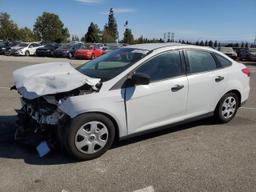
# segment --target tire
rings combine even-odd
[[[234,117],[237,111],[239,106],[239,102],[240,102],[237,95],[236,94],[231,92],[224,95],[219,102],[216,108],[215,113],[215,118],[221,123],[226,123],[232,120]]]
[[[28,51],[26,51],[25,54],[25,56],[30,56],[30,52]]]
[[[68,58],[71,59],[72,59],[73,56],[72,53],[68,53]]]
[[[105,116],[101,114],[95,113],[90,113],[88,114],[84,114],[79,116],[72,119],[69,125],[65,128],[64,135],[64,146],[67,152],[74,157],[80,160],[90,160],[99,157],[107,151],[111,146],[114,140],[115,136],[115,129],[114,125],[110,119]]]

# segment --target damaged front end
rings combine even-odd
[[[70,117],[59,109],[58,107],[60,103],[71,97],[97,92],[101,87],[100,79],[93,79],[83,75],[74,69],[70,64],[64,63],[52,63],[48,64],[41,64],[23,68],[15,71],[13,75],[15,85],[10,89],[15,89],[21,96],[21,109],[16,110],[18,118],[17,119],[17,126],[15,134],[15,140],[20,143],[28,145],[37,148],[40,156],[45,155],[39,151],[42,142],[46,144],[48,148],[46,151],[62,148],[63,128],[69,123]]]
[[[39,145],[43,141],[47,141],[50,148],[55,149],[58,147],[59,139],[58,131],[58,130],[64,126],[64,123],[68,121],[69,117],[59,110],[56,105],[48,103],[44,97],[40,97],[33,100],[29,100],[21,97],[21,102],[22,106],[20,110],[16,110],[18,118],[17,119],[17,127],[15,135],[15,140],[20,143],[21,143],[35,147]]]
[[[17,119],[17,126],[15,134],[15,140],[19,143],[24,144],[30,146],[34,148],[38,146],[43,142],[47,143],[49,150],[54,150],[62,148],[63,132],[65,126],[69,124],[70,117],[58,108],[58,104],[68,98],[74,96],[92,93],[96,91],[86,84],[85,86],[76,89],[68,92],[63,93],[59,93],[55,95],[49,95],[36,98],[32,100],[27,99],[22,97],[20,98],[21,102],[22,109],[16,110],[18,118]]]

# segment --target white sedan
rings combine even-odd
[[[229,122],[235,115],[238,109],[248,98],[250,89],[249,84],[250,71],[247,67],[231,59],[225,55],[211,48],[178,44],[143,44],[129,46],[115,50],[83,65],[76,69],[67,63],[51,63],[35,65],[16,70],[13,74],[14,86],[22,97],[22,109],[18,111],[19,120],[19,126],[16,131],[16,140],[22,138],[26,133],[31,132],[49,136],[52,131],[56,136],[56,140],[72,155],[79,159],[86,160],[98,157],[110,148],[115,139],[123,139],[140,134],[163,126],[191,121],[197,119],[213,116],[219,121],[223,123]]]
[[[21,43],[11,48],[10,53],[12,55],[19,55],[26,56],[35,55],[36,49],[39,48],[43,47],[42,45],[36,42],[35,43],[31,42],[33,43]]]

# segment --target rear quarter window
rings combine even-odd
[[[218,54],[215,54],[216,57],[222,67],[227,67],[232,65],[232,62],[222,56]]]
[[[205,72],[213,70],[215,70],[217,67],[216,63],[214,59],[211,54],[211,53],[203,51],[195,50],[187,50],[187,57],[189,65],[190,71],[191,74],[196,73]]]

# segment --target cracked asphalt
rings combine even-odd
[[[221,191],[244,192],[256,190],[256,82],[256,64],[248,65],[252,71],[251,78],[251,91],[249,100],[238,112],[236,116],[229,124],[216,124],[213,120],[208,119],[174,127],[148,135],[131,139],[115,144],[112,149],[98,159],[82,162],[77,162],[65,155],[57,152],[40,159],[35,150],[18,145],[13,142],[13,131],[15,127],[15,108],[19,108],[19,97],[16,92],[8,89],[12,84],[11,75],[13,70],[30,64],[64,60],[76,65],[82,64],[83,60],[74,60],[28,57],[12,57],[0,56],[0,182],[0,191],[25,192],[62,192],[80,192],[84,191],[97,192],[101,191],[118,192],[130,192],[149,187],[151,191],[163,192],[172,191]]]

